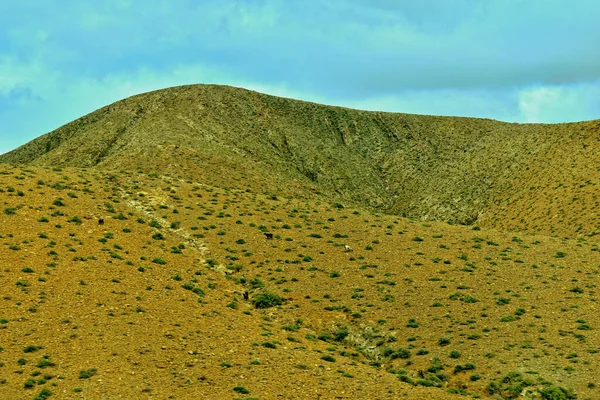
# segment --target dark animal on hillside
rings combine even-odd
[[[246,290],[243,294],[243,299],[246,301],[248,301],[249,297],[249,294]]]
[[[99,225],[103,225],[104,223],[104,219],[99,219],[98,222]]]
[[[264,234],[266,237],[266,239],[273,239],[273,233],[264,233]]]

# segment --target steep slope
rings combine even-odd
[[[135,96],[103,108],[54,131],[0,157],[0,162],[106,168],[165,173],[229,187],[261,189],[266,192],[312,197],[321,193],[326,199],[424,220],[437,220],[567,236],[592,234],[600,228],[600,216],[588,210],[596,204],[593,187],[600,178],[595,162],[600,151],[598,122],[552,125],[532,124],[520,125],[480,119],[426,116],[363,111],[327,106],[270,96],[237,88],[208,85],[194,85],[167,89]]]

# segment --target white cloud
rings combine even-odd
[[[600,80],[593,82],[588,82],[575,85],[558,85],[554,86],[544,85],[536,86],[521,90],[518,95],[518,102],[521,116],[520,120],[524,122],[535,122],[554,123],[569,122],[587,120],[600,118]]]

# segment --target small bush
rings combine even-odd
[[[241,386],[237,386],[233,388],[233,392],[234,391],[241,394],[247,394],[251,393],[245,388]]]
[[[411,352],[408,350],[404,348],[399,348],[397,351],[393,352],[390,356],[390,358],[394,359],[398,358],[403,359],[407,359],[411,357]]]
[[[82,379],[88,379],[95,375],[96,375],[97,371],[95,368],[90,368],[92,369],[81,370],[79,374],[79,378]]]
[[[40,349],[42,347],[35,345],[29,345],[25,347],[23,351],[25,353],[29,353],[34,352]]]
[[[572,391],[574,390],[561,387],[554,386],[550,386],[546,388],[539,389],[539,392],[543,400],[567,400],[576,399],[577,395]]]
[[[333,340],[338,342],[342,341],[349,335],[349,331],[347,327],[342,327],[337,330],[337,331],[333,333]]]
[[[34,399],[35,400],[44,400],[51,396],[52,394],[53,393],[49,390],[45,388],[44,389],[43,388]]]
[[[253,298],[252,302],[255,308],[264,309],[280,305],[283,305],[284,299],[276,294],[268,292],[264,292]]]
[[[410,328],[418,328],[419,326],[418,322],[414,319],[410,318],[412,319],[409,319],[407,324],[406,326]]]
[[[24,383],[24,388],[32,388],[36,385],[36,381],[35,380],[30,378],[31,379],[27,379]]]

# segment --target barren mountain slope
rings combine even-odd
[[[435,220],[530,231],[562,236],[579,236],[593,234],[600,224],[600,217],[590,209],[597,204],[593,187],[600,179],[597,165],[599,122],[550,125],[534,124],[519,125],[481,119],[425,116],[352,110],[275,97],[236,88],[210,85],[195,85],[167,89],[135,96],[105,107],[0,157],[0,162],[87,167],[96,166],[112,169],[164,173],[241,189],[250,188],[267,192],[309,197],[321,194],[331,200],[424,220]]]

